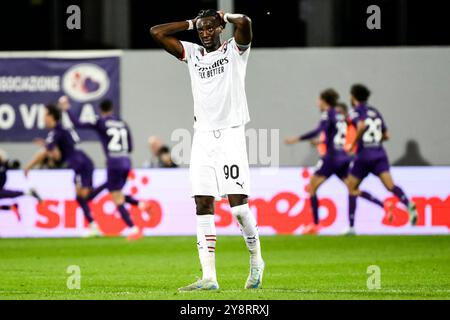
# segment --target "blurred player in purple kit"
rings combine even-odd
[[[75,174],[76,199],[82,210],[85,217],[89,224],[90,231],[89,236],[100,236],[101,233],[97,224],[93,218],[88,203],[92,199],[105,188],[104,184],[93,190],[92,178],[94,167],[90,158],[82,151],[77,149],[76,145],[79,139],[75,131],[65,129],[61,122],[62,115],[60,110],[55,106],[50,104],[46,106],[45,125],[50,130],[45,141],[45,147],[35,155],[25,168],[25,176],[28,176],[29,170],[45,161],[48,156],[55,161],[61,161],[67,164],[67,167],[73,170]]]
[[[295,136],[285,139],[285,144],[293,144],[301,141],[312,140],[320,134],[324,132],[325,136],[326,153],[321,158],[316,166],[316,169],[310,181],[309,187],[311,208],[312,208],[314,224],[306,227],[305,233],[314,234],[318,233],[319,229],[319,201],[317,197],[317,190],[326,180],[334,174],[340,179],[345,182],[347,178],[351,158],[345,150],[348,127],[347,120],[347,114],[345,106],[337,104],[339,96],[335,90],[330,88],[321,92],[318,101],[318,106],[321,112],[321,120],[317,128],[299,137]],[[366,199],[379,205],[383,206],[382,202],[365,192],[361,195]]]
[[[348,148],[351,150],[357,145],[357,150],[355,158],[350,167],[350,173],[347,181],[347,185],[349,190],[349,219],[350,227],[347,233],[354,234],[354,221],[356,209],[357,198],[361,193],[358,186],[369,173],[376,175],[387,189],[395,195],[406,207],[410,216],[410,224],[415,225],[417,221],[417,216],[416,205],[411,201],[407,197],[401,188],[395,184],[390,173],[390,168],[388,158],[382,143],[389,139],[387,128],[384,119],[378,110],[367,104],[371,93],[367,87],[361,84],[356,84],[351,87],[351,101],[353,109],[351,117],[354,124],[357,130],[355,139]]]
[[[6,183],[7,179],[7,171],[10,169],[20,169],[20,162],[17,160],[13,160],[7,159],[6,155],[0,150],[0,199],[11,199],[27,195],[36,198],[40,203],[41,199],[36,190],[32,188],[26,191],[13,190],[5,189],[4,187]],[[21,218],[18,208],[18,203],[13,204],[5,205],[0,205],[0,211],[12,211],[17,217],[20,222]]]
[[[107,180],[106,185],[112,196],[114,202],[123,220],[129,228],[128,235],[128,240],[135,240],[140,239],[143,235],[142,230],[134,224],[129,212],[125,206],[125,203],[130,203],[151,214],[149,205],[144,202],[140,202],[129,195],[124,195],[122,189],[126,183],[131,167],[131,163],[130,154],[133,149],[132,137],[128,125],[118,117],[113,114],[113,103],[109,100],[105,100],[100,103],[100,117],[96,119],[95,123],[81,123],[70,109],[70,104],[67,97],[63,96],[59,101],[60,108],[68,112],[69,117],[76,128],[94,130],[98,134],[105,154],[107,159]]]

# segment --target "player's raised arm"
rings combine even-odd
[[[168,23],[154,26],[150,28],[150,33],[154,40],[162,47],[168,52],[173,55],[179,59],[183,59],[183,46],[180,41],[173,35],[177,33],[188,30],[192,30],[194,27],[197,19],[193,19],[191,20]]]
[[[69,100],[67,96],[63,96],[59,98],[58,102],[58,106],[61,110],[66,112],[75,128],[84,129],[96,129],[96,125],[95,124],[80,122],[77,117],[71,109],[70,101]]]
[[[225,22],[233,24],[235,27],[234,36],[235,40],[238,45],[246,46],[250,44],[252,40],[252,23],[250,18],[244,14],[240,14],[224,13],[221,11],[219,11],[219,14]]]
[[[25,167],[24,169],[24,173],[25,177],[29,177],[28,176],[29,171],[37,165],[42,163],[45,159],[47,155],[47,150],[44,148],[43,148],[37,152],[30,161]]]
[[[285,144],[295,144],[295,143],[307,140],[311,140],[315,138],[322,132],[326,130],[328,123],[328,118],[324,119],[322,119],[319,124],[316,128],[300,136],[295,136],[289,137],[285,139]],[[321,143],[320,139],[319,141],[318,139],[317,144]]]

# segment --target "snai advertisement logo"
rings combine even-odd
[[[406,209],[399,201],[383,188],[380,182],[372,176],[360,188],[368,190],[379,198],[394,203],[393,215],[391,219],[386,218],[383,210],[360,199],[356,215],[356,231],[360,234],[445,234],[450,232],[450,194],[447,186],[450,175],[450,168],[393,168],[393,176],[416,204],[418,212],[418,221],[415,227],[410,226]],[[3,213],[0,217],[0,237],[74,237],[86,235],[87,224],[77,203],[74,198],[73,173],[69,170],[37,170],[30,173],[29,179],[25,180],[21,171],[9,171],[7,188],[16,189],[25,185],[36,186],[45,200],[39,204],[33,199],[23,197],[19,199],[19,210],[23,219],[19,220],[14,214]],[[189,174],[187,169],[139,169],[130,173],[125,192],[151,205],[150,214],[132,206],[128,207],[133,219],[137,225],[144,229],[145,235],[194,235],[196,231],[195,222],[195,205],[190,193]],[[308,182],[313,171],[311,168],[280,168],[276,174],[270,174],[261,169],[252,168],[251,172],[252,194],[248,202],[257,219],[260,233],[264,235],[283,234],[302,234],[304,227],[313,222],[308,192]],[[347,193],[344,185],[337,179],[332,178],[324,184],[319,191],[320,219],[321,233],[327,235],[340,234],[347,226]],[[105,236],[119,236],[126,228],[109,195],[106,190],[90,203],[93,215]],[[216,202],[215,213],[218,234],[240,235],[239,228],[231,213],[227,200]],[[96,170],[94,177],[95,185],[102,183],[106,177],[104,170]]]

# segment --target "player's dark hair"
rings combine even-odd
[[[370,91],[365,85],[361,84],[354,84],[351,88],[350,92],[353,97],[358,101],[363,102],[367,102],[369,97],[370,97],[371,92]]]
[[[339,107],[343,109],[345,113],[346,111],[346,113],[348,112],[348,108],[347,104],[346,104],[343,102],[338,102],[336,105],[336,107]]]
[[[53,104],[49,104],[45,107],[46,109],[48,114],[53,117],[53,119],[57,122],[59,122],[60,121],[62,117],[62,113],[60,109]]]
[[[105,100],[103,100],[100,104],[100,110],[105,113],[109,112],[113,110],[113,104],[111,100],[107,99]]]
[[[330,88],[325,90],[320,93],[320,98],[326,102],[329,105],[333,107],[335,106],[339,98],[339,94],[334,89]]]
[[[197,16],[198,19],[202,18],[213,17],[219,20],[221,24],[222,27],[225,28],[226,22],[222,19],[217,11],[218,10],[210,9],[204,9],[199,12]]]

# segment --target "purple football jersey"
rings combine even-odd
[[[48,133],[46,140],[46,150],[53,150],[56,146],[61,153],[61,161],[66,162],[70,168],[78,168],[84,165],[87,157],[83,151],[76,149],[76,145],[79,140],[79,138],[75,131],[66,129],[60,123]]]
[[[71,120],[75,127],[82,129],[90,129],[96,131],[99,136],[107,161],[107,168],[131,168],[131,161],[129,156],[133,149],[133,145],[131,133],[127,124],[117,117],[111,115],[111,116],[97,118],[94,124],[88,123],[81,123],[73,113],[69,111],[68,113]]]
[[[383,118],[379,111],[373,107],[364,104],[358,106],[352,111],[351,116],[353,124],[357,127],[358,122],[362,121],[366,124],[366,129],[360,140],[358,141],[357,150],[357,154],[370,158],[385,154],[385,151],[382,145],[384,133],[386,132],[387,128]]]
[[[307,140],[313,138],[318,135],[323,131],[325,135],[326,152],[326,156],[330,156],[334,157],[339,156],[347,156],[344,148],[346,140],[347,128],[347,122],[345,116],[336,112],[334,108],[331,108],[327,111],[323,112],[321,116],[321,120],[317,128],[299,137],[302,140]]]

